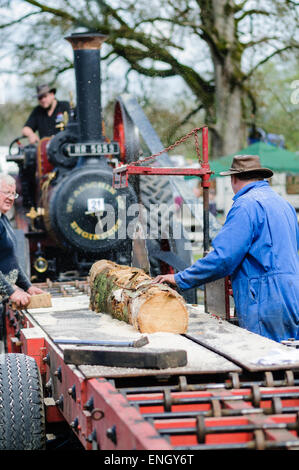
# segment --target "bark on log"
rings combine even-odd
[[[101,260],[93,264],[90,271],[90,285],[91,289],[90,300],[90,309],[97,312],[108,313],[116,319],[130,323],[134,328],[143,333],[168,332],[182,334],[187,331],[188,321],[188,313],[184,299],[173,289],[169,286],[165,284],[151,284],[152,278],[146,274],[141,269],[120,265],[108,260]]]

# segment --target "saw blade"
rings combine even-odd
[[[146,237],[144,227],[141,221],[142,220],[138,220],[135,227],[133,239],[132,244],[132,266],[139,268],[145,271],[145,273],[150,274],[150,266],[147,248],[146,243]]]

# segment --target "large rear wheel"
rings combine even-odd
[[[23,354],[4,354],[0,356],[0,450],[44,450],[46,442],[45,421],[41,380],[39,370],[34,359]]]

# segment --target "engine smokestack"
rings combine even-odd
[[[100,49],[102,44],[105,40],[106,36],[99,33],[75,33],[65,38],[72,44],[74,55],[74,64],[76,80],[77,114],[79,126],[80,138],[80,142],[98,142],[102,140],[102,118],[101,95],[101,81],[100,58]]]

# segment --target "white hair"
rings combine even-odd
[[[4,182],[11,186],[12,185],[16,185],[16,181],[15,178],[8,174],[2,173],[0,173],[0,187],[2,187],[2,183]]]

